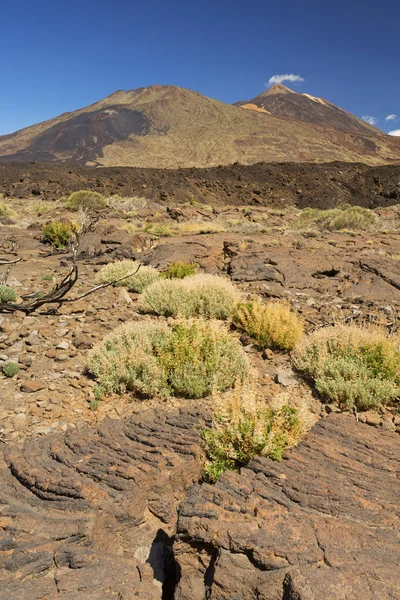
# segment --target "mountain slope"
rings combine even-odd
[[[205,97],[195,92],[174,86],[152,86],[136,90],[119,91],[92,105],[0,138],[0,160],[39,161],[45,162],[66,161],[93,166],[124,166],[173,168],[214,166],[236,162],[251,164],[259,161],[274,162],[325,162],[337,160],[375,164],[400,161],[400,142],[373,129],[358,132],[329,129],[293,119],[240,108]]]
[[[378,130],[367,123],[324,99],[315,97],[308,94],[301,94],[294,91],[281,84],[275,84],[270,88],[251,100],[238,102],[235,105],[283,117],[288,117],[305,122],[342,131],[346,131],[370,135],[373,134],[383,134]]]

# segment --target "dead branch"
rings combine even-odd
[[[74,235],[71,239],[70,246],[72,264],[66,276],[47,294],[40,296],[36,293],[25,295],[21,297],[24,302],[20,303],[0,303],[0,313],[11,313],[19,311],[29,314],[37,310],[45,304],[57,304],[57,311],[62,304],[75,302],[84,298],[99,290],[116,284],[136,274],[141,266],[139,265],[136,271],[116,280],[112,281],[108,283],[99,285],[76,297],[70,298],[65,297],[74,286],[78,278],[78,269],[77,262],[80,239],[83,234],[91,230],[98,221],[98,216],[93,217],[85,215],[82,219],[79,230]],[[3,277],[6,281],[12,266],[21,259],[5,263],[9,265],[7,270]]]

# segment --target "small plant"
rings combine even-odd
[[[169,279],[182,279],[186,277],[195,275],[197,271],[197,267],[195,263],[189,263],[182,261],[179,261],[169,264],[166,270],[162,272],[162,277]]]
[[[139,302],[139,310],[145,313],[175,317],[201,317],[225,320],[231,317],[235,307],[240,298],[240,291],[227,279],[213,275],[199,274],[181,279],[163,279],[154,283],[145,290]]]
[[[45,215],[47,214],[57,207],[59,206],[58,202],[47,202],[43,201],[43,202],[36,203],[31,209],[31,213],[37,216]]]
[[[17,298],[17,294],[13,287],[12,287],[8,285],[0,285],[0,303],[16,302]]]
[[[147,222],[142,230],[146,233],[148,233],[157,237],[170,237],[174,235],[174,233],[168,224],[160,223],[153,223]]]
[[[225,470],[231,470],[238,471],[240,467],[245,466],[254,455],[268,456],[274,460],[280,460],[286,449],[297,444],[308,427],[308,417],[303,417],[304,411],[300,411],[296,406],[287,402],[281,402],[270,406],[253,385],[246,384],[222,395],[217,395],[214,399],[214,411],[211,428],[203,432],[206,453],[205,474],[208,481],[214,483]]]
[[[304,376],[311,380],[322,397],[343,407],[362,410],[381,406],[400,396],[400,355],[398,339],[387,337],[380,329],[340,325],[335,327],[328,327],[312,333],[296,350],[294,357],[294,365]]]
[[[132,276],[125,279],[115,284],[116,287],[122,286],[133,292],[140,293],[146,288],[154,282],[159,279],[160,275],[156,269],[150,266],[144,266],[136,261],[125,260],[105,265],[98,273],[96,279],[99,284],[109,283],[115,281],[132,273]]]
[[[377,223],[378,219],[377,215],[372,210],[361,207],[345,204],[337,208],[326,210],[307,208],[302,211],[296,223],[297,228],[301,228],[313,225],[323,230],[329,231],[352,230],[369,230]]]
[[[248,370],[248,363],[244,352],[240,344],[220,323],[197,320],[193,320],[188,322],[176,323],[170,327],[163,323],[146,322],[142,323],[134,322],[118,328],[108,336],[89,353],[87,368],[95,377],[106,393],[118,393],[131,392],[144,397],[160,396],[165,397],[171,394],[177,394],[192,398],[202,397],[214,390],[223,390],[246,378]]]
[[[102,386],[97,384],[93,387],[93,391],[95,398],[96,401],[100,401],[103,397],[105,394],[105,388]]]
[[[100,401],[95,399],[96,400],[91,400],[89,403],[89,409],[92,411],[96,411],[99,409],[100,405]]]
[[[43,235],[43,241],[52,245],[56,248],[63,248],[67,247],[71,238],[74,233],[75,229],[74,224],[67,221],[52,221],[52,222],[45,224],[42,229]]]
[[[7,362],[2,366],[2,371],[5,376],[9,378],[11,378],[18,374],[20,370],[20,368],[18,364],[13,362]]]
[[[47,281],[51,282],[54,281],[54,276],[51,274],[46,274],[42,276],[41,280],[43,281]]]
[[[271,303],[265,305],[258,301],[253,301],[245,303],[239,303],[233,316],[233,321],[237,327],[246,332],[257,344],[261,348],[268,348],[286,351],[291,351],[301,339],[303,335],[303,324],[297,315],[290,310],[290,306],[286,303],[279,302]]]
[[[16,217],[17,213],[8,206],[3,202],[0,202],[0,218],[7,218],[11,219],[15,217]]]
[[[77,211],[94,211],[104,209],[107,205],[107,200],[100,193],[87,190],[80,190],[82,191],[73,192],[65,202],[66,207],[72,210]]]

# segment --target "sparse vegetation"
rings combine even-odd
[[[43,241],[52,245],[56,248],[63,248],[67,247],[72,236],[76,229],[74,224],[68,221],[52,221],[52,222],[45,224],[42,229],[43,235]]]
[[[209,482],[214,483],[225,470],[237,470],[248,463],[251,458],[256,455],[268,456],[275,460],[280,460],[286,449],[297,444],[307,429],[312,424],[309,413],[304,406],[299,409],[295,404],[285,400],[269,405],[254,386],[245,384],[223,394],[216,395],[214,401],[214,410],[211,429],[204,431],[203,436],[206,452],[205,475]]]
[[[369,230],[377,223],[378,219],[377,215],[372,210],[357,206],[353,206],[345,204],[337,208],[326,210],[307,208],[302,211],[296,223],[297,228],[304,229],[315,227],[327,231],[354,230]]]
[[[197,267],[195,263],[189,263],[182,261],[178,261],[176,262],[170,263],[165,271],[162,272],[162,277],[169,279],[182,279],[186,277],[195,275],[197,271]]]
[[[214,390],[223,390],[246,378],[248,370],[247,359],[238,341],[219,323],[200,320],[192,320],[185,322],[178,322],[169,327],[164,323],[143,322],[124,325],[113,332],[90,352],[87,364],[88,370],[94,374],[98,382],[104,389],[106,393],[115,393],[131,392],[143,396],[167,396],[171,394],[177,394],[192,398],[202,397]]]
[[[47,281],[51,282],[54,281],[54,276],[51,274],[47,274],[43,275],[41,279],[43,280],[41,281]]]
[[[2,370],[3,373],[6,377],[11,378],[18,374],[20,370],[20,368],[18,364],[10,361],[11,362],[7,362],[3,365]]]
[[[145,290],[139,302],[140,312],[165,316],[178,317],[201,317],[226,320],[231,317],[235,307],[240,298],[240,294],[237,288],[228,280],[222,277],[211,275],[199,274],[180,280],[173,280],[163,279],[154,283]]]
[[[17,298],[17,294],[15,290],[12,286],[6,285],[0,285],[0,303],[16,302]]]
[[[335,402],[344,407],[362,409],[378,407],[391,401],[400,396],[400,355],[398,339],[387,337],[381,330],[370,327],[363,327],[339,325],[335,327],[328,327],[317,331],[310,335],[297,349],[294,358],[295,367],[314,383],[317,390],[326,400]]]
[[[48,214],[50,212],[59,206],[59,202],[49,202],[41,201],[43,202],[36,203],[31,209],[31,213],[34,215],[39,216]]]
[[[107,200],[100,193],[87,190],[80,190],[82,191],[73,192],[65,202],[66,207],[72,210],[77,211],[95,211],[103,209],[107,206]]]
[[[124,260],[108,264],[102,267],[96,278],[97,282],[101,284],[109,283],[124,277],[132,273],[133,275],[115,284],[116,287],[122,286],[133,292],[142,293],[144,289],[150,285],[160,277],[159,272],[154,267],[141,265],[136,261]]]
[[[17,213],[7,205],[3,202],[0,201],[0,218],[7,218],[11,219],[16,217]]]
[[[245,303],[239,303],[233,316],[233,321],[238,328],[246,332],[257,344],[261,348],[268,348],[286,351],[291,351],[301,339],[303,334],[303,324],[295,312],[291,311],[289,304],[281,302],[275,302],[264,304],[258,301],[252,301]]]
[[[174,235],[174,233],[169,225],[164,223],[154,223],[146,222],[143,229],[144,232],[153,235],[157,237],[170,237]]]

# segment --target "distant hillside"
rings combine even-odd
[[[265,113],[290,118],[320,126],[338,130],[370,135],[382,135],[382,132],[360,119],[324,99],[315,97],[305,93],[301,94],[296,92],[281,84],[276,84],[253,99],[236,103],[235,105]]]
[[[268,114],[271,99],[281,97],[291,104],[292,98],[303,97],[293,92],[278,93],[276,86],[267,92],[268,107],[260,110],[246,110],[205,97],[198,93],[178,87],[156,86],[128,91],[119,91],[92,105],[5,136],[0,136],[0,160],[55,162],[69,162],[91,166],[125,166],[170,168],[215,166],[237,162],[251,164],[261,161],[274,162],[325,162],[335,160],[380,164],[400,161],[400,141],[383,134],[341,110],[354,125],[353,129],[339,130],[320,122],[322,118],[309,118],[310,122],[285,115]],[[304,97],[305,102],[318,115],[326,106]]]

